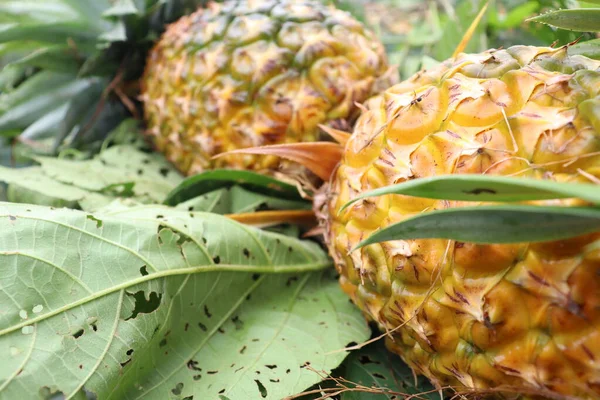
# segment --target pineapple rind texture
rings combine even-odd
[[[341,206],[363,192],[415,178],[464,173],[506,175],[571,182],[600,183],[600,62],[577,56],[569,56],[566,48],[557,49],[520,46],[477,54],[462,54],[429,71],[424,71],[369,100],[346,147],[344,156],[329,185],[327,209],[327,243],[341,277],[342,287],[367,316],[387,332],[387,345],[417,371],[438,384],[481,390],[511,387],[526,393],[550,393],[577,398],[600,398],[600,233],[549,243],[485,245],[433,239],[382,242],[353,252],[348,251],[376,230],[422,212],[469,205],[474,203],[425,199],[399,195],[388,195],[367,199],[340,213]],[[583,201],[570,199],[529,203],[567,206],[584,205]]]
[[[274,144],[314,141],[319,139],[319,123],[347,128],[357,116],[356,103],[363,102],[371,95],[397,82],[397,74],[387,63],[383,46],[372,33],[347,13],[313,1],[281,0],[241,0],[209,5],[171,25],[150,54],[142,84],[142,96],[149,133],[158,149],[183,172],[190,175],[212,168],[232,168],[249,169],[267,173],[281,167],[279,158],[272,156],[238,155],[212,159],[216,154],[243,148]]]

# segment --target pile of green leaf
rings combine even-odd
[[[306,399],[320,398],[323,393],[342,392],[341,399],[354,399],[365,390],[437,394],[423,381],[415,388],[411,372],[394,356],[387,354],[379,342],[355,353],[340,367],[348,353],[344,348],[370,339],[371,331],[360,313],[340,290],[330,259],[319,243],[299,238],[299,228],[282,226],[261,230],[234,222],[223,214],[282,209],[310,209],[310,203],[302,199],[294,187],[260,175],[239,171],[211,171],[185,180],[158,154],[151,153],[135,135],[136,121],[126,121],[112,134],[103,151],[93,158],[72,157],[36,157],[34,166],[18,169],[0,168],[0,181],[8,183],[8,200],[14,203],[0,203],[0,360],[0,398],[187,399],[280,399],[307,391]],[[328,379],[333,370],[333,377],[343,373],[347,382],[338,384]]]

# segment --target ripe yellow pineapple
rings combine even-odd
[[[378,230],[423,212],[474,204],[465,202],[434,200],[391,194],[360,200],[342,211],[342,206],[366,192],[408,180],[450,174],[478,174],[507,175],[570,182],[600,183],[600,62],[580,56],[569,56],[567,46],[558,49],[516,45],[505,50],[492,50],[479,54],[460,54],[433,69],[421,72],[367,101],[351,136],[328,130],[345,148],[289,145],[242,150],[254,154],[273,154],[301,162],[327,182],[315,198],[315,209],[324,230],[326,244],[338,270],[342,288],[373,322],[386,332],[387,346],[416,370],[440,386],[450,385],[459,389],[488,390],[576,398],[600,398],[600,232],[556,242],[481,245],[438,239],[398,240],[374,244],[352,251],[358,244]],[[532,202],[538,204],[572,206],[587,204],[580,199]]]
[[[347,13],[311,0],[241,0],[209,5],[171,25],[151,53],[142,83],[142,94],[148,130],[157,148],[184,173],[193,174],[208,168],[221,167],[252,169],[266,172],[277,169],[279,162],[278,158],[249,155],[224,157],[214,161],[210,158],[219,153],[258,145],[318,141],[319,124],[348,127],[357,114],[355,102],[362,102],[373,94],[395,82],[396,73],[388,65],[383,46],[370,31]]]
[[[462,203],[393,195],[386,195],[361,201],[340,213],[341,207],[359,194],[406,180],[446,174],[483,174],[506,175],[561,181],[600,182],[600,62],[578,56],[569,56],[566,47],[559,49],[519,46],[477,54],[463,54],[393,87],[366,103],[367,110],[360,116],[328,188],[322,212],[329,250],[341,275],[341,285],[367,316],[388,332],[387,345],[417,371],[439,384],[478,389],[493,389],[510,386],[521,392],[546,392],[579,398],[600,398],[600,233],[549,243],[526,243],[511,245],[481,245],[434,239],[382,242],[351,252],[352,248],[376,230],[422,212],[466,205]],[[545,204],[576,205],[582,202],[562,199]]]

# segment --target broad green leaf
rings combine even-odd
[[[453,208],[422,213],[377,231],[356,246],[356,249],[375,243],[392,240],[404,240],[428,238],[447,239],[475,243],[511,243],[551,241],[565,239],[600,231],[600,208],[566,207],[551,207],[513,205],[509,206],[488,206]]]
[[[45,174],[61,182],[74,185],[87,190],[96,191],[105,191],[110,187],[133,182],[132,192],[137,196],[148,196],[157,202],[162,201],[168,192],[181,181],[181,177],[161,154],[145,153],[132,146],[122,145],[108,148],[92,160],[78,161],[49,157],[38,157],[34,159],[41,164]]]
[[[304,367],[308,362],[316,370],[332,371],[347,354],[338,351],[350,342],[365,340],[370,333],[359,311],[351,305],[329,273],[311,272],[331,267],[331,261],[317,244],[249,228],[217,215],[170,210],[166,207],[134,209],[116,216],[20,205],[0,206],[0,301],[3,311],[0,317],[0,397],[7,398],[36,398],[46,390],[63,394],[68,398],[84,389],[101,399],[167,399],[171,398],[228,399],[256,398],[277,399],[300,392],[321,378]]]
[[[187,178],[176,187],[169,195],[165,201],[166,205],[175,205],[223,187],[230,187],[234,185],[240,185],[256,193],[260,193],[271,196],[293,200],[300,200],[302,199],[296,187],[267,176],[249,171],[237,170],[216,169],[208,171]]]
[[[596,184],[591,184],[560,182],[527,178],[519,178],[487,175],[466,174],[462,175],[448,175],[416,179],[395,185],[391,185],[362,194],[344,205],[341,210],[345,209],[355,203],[366,198],[390,194],[397,194],[444,200],[476,201],[514,202],[523,201],[573,198],[580,198],[596,204],[600,204],[600,186]]]
[[[0,168],[0,180],[10,184],[9,199],[14,202],[24,202],[45,205],[63,205],[92,211],[104,206],[117,198],[130,197],[142,203],[160,203],[182,178],[160,154],[149,154],[141,151],[130,145],[119,145],[108,148],[92,160],[72,160],[49,157],[35,157],[41,166],[16,169]]]
[[[0,167],[0,181],[4,182],[8,184],[8,190],[7,197],[10,202],[20,203],[39,204],[56,207],[66,207],[73,208],[90,193],[77,187],[59,182],[50,178],[44,174],[42,168],[38,167],[21,168],[17,169],[12,168]]]
[[[589,8],[587,9],[570,9],[553,11],[528,19],[528,21],[536,22],[546,24],[557,28],[580,32],[600,32],[600,8],[595,9]]]
[[[348,390],[342,391],[341,400],[381,400],[386,399],[391,400],[404,398],[409,395],[416,395],[414,399],[440,400],[440,393],[423,376],[419,376],[415,383],[415,376],[410,368],[401,360],[399,356],[388,351],[382,339],[350,354],[343,364],[344,378],[351,383],[346,384]],[[341,389],[338,385],[335,389]]]

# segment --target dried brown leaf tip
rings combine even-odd
[[[311,142],[309,143],[300,143],[264,146],[241,149],[219,154],[213,158],[234,154],[272,155],[299,163],[323,180],[327,181],[342,158],[343,148],[340,144],[328,142]]]

